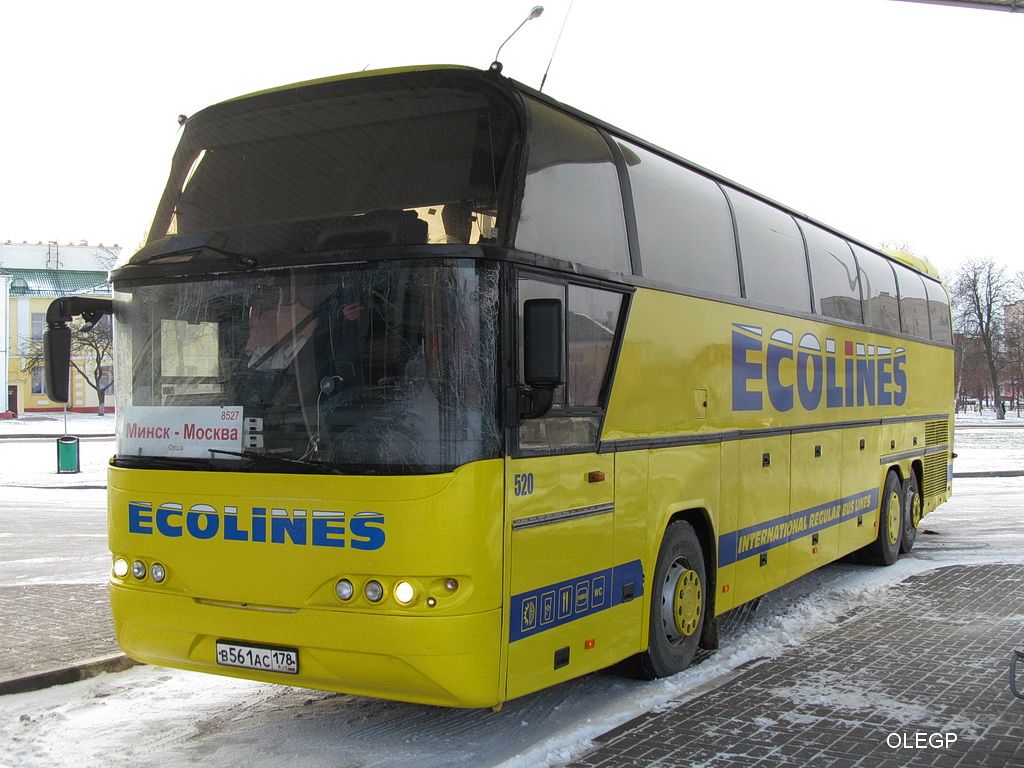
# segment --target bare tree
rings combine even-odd
[[[1006,273],[1006,268],[998,266],[994,261],[971,257],[963,262],[956,273],[951,287],[953,296],[955,328],[967,346],[975,346],[980,353],[992,390],[998,419],[1005,418],[1000,382],[1000,376],[1006,364],[1004,344],[1004,308],[1016,299],[1016,287],[1014,282]]]
[[[72,322],[71,365],[97,393],[98,415],[105,416],[105,399],[107,393],[113,385],[112,366],[113,338],[110,317],[106,315],[90,330],[83,330],[84,323],[81,318]],[[25,350],[22,357],[25,370],[31,372],[44,366],[42,341],[30,341],[25,344]]]

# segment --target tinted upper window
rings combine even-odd
[[[168,238],[165,250],[207,244],[215,235],[217,247],[243,253],[280,253],[363,246],[444,242],[493,242],[499,209],[498,196],[509,145],[519,126],[510,108],[477,89],[467,90],[446,79],[382,77],[341,81],[262,94],[210,107],[187,120],[173,163],[171,175],[151,229],[150,244]]]
[[[942,285],[931,280],[925,280],[929,306],[931,336],[933,340],[946,343],[952,343],[952,334],[949,297]]]
[[[882,330],[897,332],[901,331],[898,296],[894,272],[888,260],[857,245],[852,245],[858,261],[864,302],[865,322]]]
[[[528,169],[515,245],[518,249],[538,253],[623,273],[631,272],[618,177],[608,144],[595,128],[537,101],[527,100],[531,115],[531,125]]]
[[[899,264],[893,264],[893,268],[897,276],[899,286],[902,332],[923,338],[930,338],[928,299],[923,280],[919,274]]]
[[[739,276],[732,219],[724,194],[716,182],[665,158],[631,144],[620,142],[629,172],[638,231],[643,276],[693,289],[739,297]]]
[[[728,195],[733,207],[738,235],[745,293],[747,299],[799,311],[810,311],[811,306],[806,258],[801,234],[791,215],[739,191],[728,189]]]
[[[800,224],[806,238],[810,262],[815,308],[818,313],[825,316],[859,323],[863,321],[856,262],[849,245],[845,240],[814,225],[805,222]]]

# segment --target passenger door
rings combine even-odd
[[[555,393],[553,408],[540,418],[526,419],[515,430],[513,456],[506,460],[505,481],[509,594],[507,698],[514,697],[608,665],[612,647],[607,611],[620,602],[613,590],[616,575],[614,565],[615,486],[614,455],[597,453],[624,294],[599,288],[530,276],[518,280],[519,317],[524,301],[535,298],[556,298],[562,301],[565,363],[564,383]],[[522,349],[521,321],[518,330],[518,350]],[[520,350],[518,371],[523,370]]]

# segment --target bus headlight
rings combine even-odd
[[[384,595],[384,588],[377,580],[372,580],[367,582],[364,588],[364,595],[368,601],[375,603],[380,601]]]
[[[147,572],[146,564],[139,560],[135,560],[132,564],[131,570],[134,577],[139,580],[143,580],[146,576]]]
[[[150,569],[150,575],[155,583],[162,583],[167,575],[165,569],[160,563],[154,563]]]
[[[400,604],[407,605],[415,598],[415,589],[408,581],[400,581],[395,588],[395,598]]]
[[[337,582],[335,589],[336,595],[341,601],[348,601],[354,596],[354,587],[351,581],[347,579],[342,579]]]
[[[114,575],[118,578],[122,578],[126,577],[129,571],[128,561],[123,558],[117,558],[114,563],[113,570]]]

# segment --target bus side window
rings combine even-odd
[[[675,162],[635,145],[619,140],[619,146],[626,160],[634,204],[643,276],[687,289],[735,297],[740,295],[739,274],[732,218],[727,200],[718,183]]]
[[[920,275],[899,264],[893,264],[899,286],[900,304],[903,332],[921,338],[930,339],[928,299],[923,279]]]
[[[808,270],[803,238],[791,214],[736,190],[727,187],[727,194],[733,206],[739,243],[745,297],[750,300],[791,310],[807,312],[811,310]]]
[[[859,323],[863,323],[860,289],[858,282],[857,264],[849,244],[842,238],[806,222],[800,224],[806,239],[810,261],[815,309],[818,314],[837,319]]]
[[[595,128],[541,103],[527,99],[531,116],[531,133],[527,175],[515,243],[515,248],[625,274],[631,273],[622,202],[617,172],[608,144]]]
[[[594,449],[598,440],[615,337],[622,311],[623,297],[621,293],[597,289],[588,286],[524,279],[519,282],[519,315],[521,319],[523,302],[535,298],[559,298],[566,309],[563,325],[565,331],[566,383],[556,390],[552,408],[544,417],[524,421],[519,431],[519,448],[528,450],[579,449]],[[522,327],[520,318],[519,337],[519,370],[522,371]]]
[[[858,260],[864,304],[865,323],[883,331],[900,332],[901,328],[897,286],[894,272],[889,262],[880,255],[869,252],[857,245],[852,245]]]

